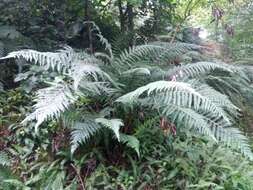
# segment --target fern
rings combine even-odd
[[[231,107],[233,104],[224,96],[222,95],[223,101],[219,102],[215,102],[213,99],[211,100],[200,94],[205,92],[201,88],[199,93],[188,84],[182,82],[166,81],[156,81],[158,82],[153,82],[139,88],[117,99],[117,101],[126,104],[131,104],[139,101],[144,106],[150,106],[159,110],[161,110],[161,114],[167,116],[175,124],[189,127],[194,129],[201,133],[209,136],[216,140],[223,141],[228,147],[235,144],[239,146],[234,146],[251,159],[253,155],[249,150],[250,150],[246,140],[243,136],[238,133],[231,133],[230,129],[231,123],[225,111],[223,110],[224,102],[228,103],[229,101]],[[213,89],[209,89],[208,93],[220,94]],[[231,138],[234,137],[234,143],[231,144]]]
[[[98,81],[99,76],[100,77],[104,79],[107,78],[112,81],[112,79],[104,72],[98,67],[95,65],[94,64],[94,62],[97,60],[91,59],[86,59],[84,60],[76,61],[71,68],[71,71],[69,75],[74,80],[73,85],[75,89],[78,89],[79,83],[84,79],[89,80]],[[92,77],[92,79],[89,78]],[[91,64],[92,62],[93,64]]]
[[[71,153],[73,154],[80,145],[80,144],[85,143],[100,130],[103,128],[107,128],[113,131],[113,132],[118,140],[120,140],[120,135],[119,130],[122,125],[123,127],[123,122],[119,119],[107,119],[99,116],[103,116],[103,114],[82,114],[81,112],[69,111],[70,112],[66,112],[63,116],[63,122],[64,126],[69,128],[72,130],[71,135]]]
[[[153,62],[157,64],[158,63],[162,64],[167,63],[174,60],[176,58],[189,50],[199,47],[195,45],[182,43],[171,43],[155,42],[150,44],[137,46],[132,48],[129,48],[129,51],[125,50],[120,54],[118,58],[115,58],[115,63],[119,65],[128,66],[130,67],[140,61],[147,60],[153,60]]]
[[[194,85],[196,90],[202,95],[206,97],[215,104],[221,108],[223,108],[234,117],[236,118],[239,114],[240,116],[240,109],[232,103],[228,96],[224,94],[223,94],[206,84],[205,84],[195,83],[197,84],[192,84]]]
[[[91,32],[95,32],[97,33],[96,36],[100,39],[98,40],[102,43],[101,44],[105,46],[105,50],[107,50],[109,54],[110,59],[114,58],[113,57],[112,49],[111,45],[108,41],[102,34],[99,27],[97,27],[99,26],[94,23],[96,22],[90,21],[85,21],[84,24],[92,25],[91,26]]]
[[[50,87],[38,90],[36,99],[34,99],[38,102],[34,105],[34,112],[29,115],[24,119],[22,123],[26,123],[28,121],[36,120],[35,130],[40,125],[46,120],[48,119],[57,118],[60,116],[61,112],[64,112],[71,104],[75,102],[76,98],[71,91],[68,86],[64,83],[50,83],[53,85]]]
[[[74,122],[71,127],[72,128],[71,137],[71,153],[73,154],[80,145],[82,143],[83,143],[87,142],[90,138],[92,136],[102,128],[102,126],[98,124],[98,123],[93,120],[89,119],[84,120],[86,121],[78,122]]]
[[[70,67],[75,55],[73,49],[69,47],[64,47],[66,48],[55,53],[49,52],[40,52],[33,50],[25,50],[15,51],[10,53],[6,56],[1,58],[0,59],[17,58],[23,58],[28,61],[30,62],[34,62],[34,63],[44,67],[47,69],[52,68],[50,69],[56,70],[59,72],[67,72],[67,71]]]
[[[10,160],[8,156],[5,152],[1,151],[0,152],[0,165],[5,166],[9,166],[10,164]]]
[[[120,142],[124,143],[129,147],[133,149],[137,154],[139,158],[140,156],[140,143],[139,141],[135,136],[123,134],[124,133],[120,133]]]
[[[198,63],[189,64],[178,67],[169,71],[167,75],[168,78],[171,78],[176,75],[179,78],[191,78],[207,74],[215,70],[224,71],[229,73],[233,73],[237,71],[236,70],[235,67],[231,66],[231,65],[219,63],[207,62],[196,62]]]
[[[28,121],[36,120],[35,129],[43,122],[49,119],[58,118],[62,112],[63,112],[72,104],[76,101],[78,96],[87,96],[91,94],[101,94],[101,92],[109,94],[115,91],[111,87],[110,89],[110,84],[115,84],[109,75],[100,69],[97,65],[102,62],[93,56],[83,52],[76,53],[72,48],[66,46],[66,48],[55,53],[47,52],[40,52],[32,50],[24,50],[13,52],[6,56],[0,59],[14,58],[18,58],[22,57],[29,61],[33,62],[42,66],[47,67],[44,69],[52,69],[57,71],[63,75],[65,81],[62,81],[54,83],[48,83],[52,86],[47,88],[38,90],[36,99],[34,100],[37,102],[34,106],[34,112],[27,116],[23,122],[24,124]]]
[[[216,127],[213,129],[213,133],[216,135],[218,140],[225,143],[227,145],[234,149],[239,150],[240,150],[242,154],[249,158],[252,162],[253,158],[253,156],[251,148],[248,142],[248,139],[236,128],[228,127],[226,128]]]
[[[218,118],[222,118],[225,119],[229,124],[229,122],[226,116],[221,109],[214,104],[209,100],[203,96],[190,86],[189,84],[181,82],[165,81],[158,81],[156,82],[152,82],[145,86],[139,88],[134,91],[127,94],[117,99],[118,102],[127,103],[132,103],[138,101],[138,98],[145,93],[146,93],[149,98],[152,94],[159,94],[162,96],[154,97],[155,101],[160,101],[160,105],[166,102],[169,103],[173,102],[172,103],[179,106],[183,106],[185,107],[192,108],[195,110],[203,110],[207,113],[212,113],[212,116],[215,116],[218,120]]]
[[[162,109],[162,115],[167,116],[170,120],[171,122],[176,124],[179,127],[188,127],[189,129],[193,129],[201,134],[203,134],[210,137],[215,141],[217,141],[217,140],[213,133],[211,129],[211,126],[209,120],[205,115],[198,113],[197,112],[193,110],[188,108],[184,108],[179,106],[176,106],[171,104],[157,109]]]
[[[112,119],[108,120],[110,119],[100,118],[98,118],[94,120],[96,121],[96,122],[103,125],[103,126],[107,127],[113,131],[118,140],[120,140],[120,135],[119,133],[120,127],[124,125],[122,121],[119,119]]]
[[[147,68],[133,68],[135,69],[131,69],[123,72],[122,74],[125,75],[135,74],[136,76],[136,74],[143,75],[151,75],[151,73],[149,69]]]

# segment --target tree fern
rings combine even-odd
[[[117,101],[126,104],[140,101],[142,106],[149,106],[152,108],[158,109],[161,115],[168,117],[170,120],[179,126],[181,125],[189,127],[194,129],[201,133],[209,136],[216,140],[225,142],[225,144],[230,146],[235,144],[238,146],[233,146],[239,149],[244,154],[250,158],[252,158],[253,154],[249,151],[249,147],[244,137],[237,133],[231,133],[228,128],[231,127],[231,123],[226,113],[223,109],[222,103],[226,102],[230,102],[223,96],[223,102],[218,102],[218,103],[213,100],[211,100],[201,94],[201,89],[199,93],[188,84],[182,82],[166,81],[156,81],[158,82],[153,82],[139,88],[134,91],[127,94],[119,98]],[[231,134],[234,139],[234,143],[231,144]],[[212,93],[217,94],[215,90],[212,89]],[[209,93],[211,92],[209,88]],[[204,94],[203,89],[202,92]]]
[[[34,106],[34,112],[27,116],[23,122],[24,123],[28,121],[36,120],[35,130],[43,122],[47,120],[47,119],[58,118],[62,112],[64,112],[71,104],[75,102],[78,96],[86,96],[92,94],[99,94],[102,92],[106,92],[107,94],[113,92],[113,89],[108,86],[114,83],[110,76],[99,68],[100,67],[96,66],[102,62],[93,56],[83,52],[75,52],[71,47],[66,47],[66,48],[55,53],[47,52],[40,52],[32,50],[24,50],[13,52],[6,56],[0,59],[15,58],[24,58],[28,61],[30,61],[40,65],[47,69],[52,69],[57,71],[61,74],[63,74],[64,80],[54,83],[50,83],[51,86],[47,88],[38,90],[36,99],[34,100],[37,102]]]

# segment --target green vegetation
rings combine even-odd
[[[253,5],[250,1],[242,0],[237,2],[224,0],[208,1],[201,0],[177,1],[173,0],[131,1],[126,0],[106,1],[72,0],[54,1],[12,0],[0,2],[0,8],[4,11],[0,16],[0,162],[0,190],[25,189],[71,190],[88,189],[134,189],[146,190],[171,189],[204,189],[249,190],[253,189],[253,163],[252,140],[253,92],[252,47],[251,26],[250,21]],[[209,35],[208,40],[199,38],[200,29],[192,27],[197,24],[205,28]]]

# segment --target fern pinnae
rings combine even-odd
[[[131,104],[138,101],[140,96],[146,93],[147,97],[152,97],[150,96],[154,94],[153,98],[157,98],[157,101],[160,101],[160,104],[173,103],[171,104],[182,106],[188,106],[188,108],[192,108],[195,110],[203,110],[208,113],[212,113],[217,118],[223,118],[229,122],[229,120],[223,112],[223,110],[218,107],[214,104],[207,98],[203,96],[189,85],[189,84],[181,82],[169,81],[156,81],[158,82],[153,82],[139,88],[127,94],[122,96],[115,101],[125,103]]]
[[[162,108],[158,108],[163,110],[161,114],[167,116],[165,117],[169,117],[172,123],[174,123],[178,125],[182,125],[182,123],[184,127],[189,127],[189,129],[193,129],[197,131],[199,131],[199,133],[206,135],[210,137],[215,141],[218,141],[211,130],[210,125],[206,119],[204,115],[200,114],[193,110],[188,108],[185,108],[178,106],[170,104],[171,105],[167,105]]]
[[[174,75],[176,75],[180,78],[190,78],[199,76],[204,75],[211,72],[215,70],[218,70],[227,72],[232,73],[236,72],[236,68],[230,65],[226,64],[217,63],[209,62],[196,62],[198,63],[194,63],[181,66],[176,68],[169,71],[167,75],[167,78],[169,78]]]
[[[44,67],[47,69],[52,68],[50,69],[56,70],[59,72],[67,72],[67,71],[71,65],[72,59],[73,59],[72,55],[74,54],[68,51],[72,51],[72,48],[71,50],[67,49],[54,53],[50,52],[41,52],[33,50],[31,50],[27,49],[29,50],[25,50],[15,51],[10,53],[6,56],[1,58],[0,59],[17,58],[23,58],[27,61],[31,62],[35,62],[34,63]]]
[[[35,99],[37,103],[33,106],[34,110],[34,111],[23,120],[22,123],[26,123],[28,121],[36,120],[36,122],[35,129],[45,121],[50,118],[50,119],[54,118],[58,118],[62,112],[64,112],[76,99],[76,98],[71,91],[67,85],[63,83],[55,83],[54,85],[43,89],[40,89],[37,93],[36,99]]]
[[[78,121],[74,122],[73,123],[71,127],[72,128],[71,137],[71,153],[73,154],[80,145],[81,143],[85,143],[98,131],[103,127],[94,121],[96,120],[86,119],[85,121],[79,122]]]

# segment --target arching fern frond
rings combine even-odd
[[[139,158],[140,156],[140,143],[138,139],[134,136],[132,135],[128,135],[121,133],[120,134],[120,142],[124,143],[125,144],[129,147],[133,149],[137,154]]]
[[[10,164],[10,159],[6,153],[2,151],[0,151],[0,166],[9,166]]]
[[[99,118],[95,119],[96,122],[112,130],[119,141],[120,139],[120,135],[119,133],[120,127],[124,125],[122,121],[123,120],[117,119],[110,119],[102,118]]]
[[[168,91],[180,91],[187,92],[191,94],[193,94],[197,96],[202,96],[192,88],[191,88],[189,84],[181,82],[167,81],[157,81],[148,84],[137,89],[132,92],[129,93],[122,96],[115,101],[125,103],[130,103],[130,104],[137,100],[145,92],[149,95],[152,93],[156,93]]]
[[[182,43],[170,43],[156,42],[152,42],[154,43],[143,45],[142,45],[130,48],[129,50],[125,50],[120,54],[118,58],[115,58],[115,63],[119,65],[128,66],[130,67],[140,61],[147,60],[151,61],[150,60],[156,64],[162,64],[166,63],[166,64],[175,59],[179,56],[186,52],[195,48],[199,47],[200,46],[190,44]]]
[[[210,137],[217,142],[217,140],[228,146],[238,150],[247,157],[252,160],[253,158],[253,154],[251,150],[246,137],[242,135],[239,130],[228,125],[227,121],[218,120],[211,118],[203,112],[198,112],[191,109],[178,106],[172,104],[162,105],[164,106],[154,104],[153,107],[161,111],[161,115],[168,117],[170,121],[178,127],[186,127],[190,129],[193,129],[199,133],[206,135]]]
[[[93,81],[98,81],[100,76],[100,79],[104,80],[107,79],[111,81],[113,81],[112,80],[108,74],[107,74],[94,64],[95,60],[91,59],[87,59],[83,60],[77,60],[72,66],[69,75],[73,80],[74,89],[78,89],[78,87],[80,83],[82,80]]]
[[[191,78],[207,74],[215,70],[223,71],[227,72],[232,73],[236,72],[236,68],[230,65],[226,64],[209,62],[196,62],[198,63],[194,63],[180,66],[173,69],[168,72],[167,77],[170,78],[173,76],[177,75],[178,78]]]
[[[218,140],[223,142],[225,145],[229,146],[234,149],[239,150],[240,150],[241,153],[247,157],[252,161],[253,159],[253,154],[247,139],[242,133],[239,129],[231,127],[224,127],[226,128],[219,127],[215,127],[212,129],[214,134]]]
[[[162,109],[162,115],[167,116],[170,120],[173,123],[177,125],[175,126],[182,127],[186,127],[190,129],[193,129],[201,134],[203,134],[210,137],[214,140],[217,141],[217,140],[213,133],[211,129],[210,124],[208,121],[209,119],[205,117],[205,115],[198,113],[195,111],[191,109],[178,106],[170,104],[167,105],[157,109]]]
[[[125,75],[129,75],[131,74],[140,75],[151,75],[151,73],[149,69],[147,68],[142,67],[140,68],[136,68],[125,71],[121,74]]]
[[[240,109],[232,103],[228,96],[224,94],[223,94],[206,84],[205,84],[195,83],[197,84],[193,84],[196,90],[201,94],[206,97],[215,104],[221,108],[225,109],[228,113],[232,114],[232,116],[236,118],[236,117],[241,114],[239,113]]]
[[[59,117],[61,113],[65,111],[76,99],[69,88],[65,83],[52,83],[52,86],[42,89],[38,90],[37,95],[35,100],[37,103],[33,106],[34,110],[34,112],[29,115],[24,119],[22,123],[26,123],[28,121],[36,120],[36,122],[35,129],[45,121],[48,119],[57,118]]]
[[[71,137],[71,153],[73,154],[80,145],[80,144],[85,143],[89,140],[91,136],[92,136],[99,131],[102,127],[101,125],[96,122],[94,121],[96,120],[88,119],[87,117],[87,119],[81,122],[74,122],[71,127],[72,128]]]
[[[188,84],[187,83],[170,81],[157,81],[148,84],[137,89],[127,94],[120,97],[116,101],[129,104],[133,103],[138,101],[140,97],[154,97],[154,101],[158,101],[161,105],[165,103],[171,103],[179,106],[191,108],[195,110],[203,110],[207,113],[211,114],[218,119],[219,118],[223,118],[229,122],[226,116],[221,109],[199,93]]]
[[[34,62],[34,63],[47,68],[48,69],[50,68],[59,72],[66,72],[66,71],[71,65],[73,58],[74,60],[75,53],[72,48],[71,48],[67,46],[64,49],[54,53],[50,52],[41,52],[33,50],[25,50],[15,51],[10,53],[6,56],[1,58],[0,59],[17,58],[23,58],[27,61]]]

